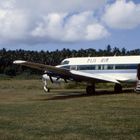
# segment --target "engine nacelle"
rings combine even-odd
[[[61,83],[59,82],[64,81],[63,79],[59,78],[59,79],[56,77],[51,77],[52,78],[50,79],[50,76],[49,76],[46,74],[45,74],[41,77],[45,80],[48,81],[49,80],[51,81],[52,79],[53,83]]]

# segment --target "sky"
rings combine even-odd
[[[129,50],[136,49],[140,48],[140,0],[69,0],[32,0],[0,0],[0,49],[5,48],[14,50],[14,49],[37,50],[37,51],[44,50],[48,50],[52,51],[58,49],[60,50],[64,48],[75,49],[77,50],[82,48],[83,49],[91,48],[98,49],[105,49],[108,44],[109,44],[113,47],[125,48]]]

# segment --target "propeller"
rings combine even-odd
[[[54,82],[51,76],[49,76],[51,82],[54,83]]]

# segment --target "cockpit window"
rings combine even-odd
[[[63,65],[69,64],[69,61],[67,60],[63,61],[62,60],[61,65]]]

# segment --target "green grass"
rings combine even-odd
[[[42,84],[40,80],[1,80],[0,83],[0,140],[65,140],[102,140],[102,139],[109,140],[116,140],[120,139],[121,140],[125,139],[130,140],[136,140],[140,139],[140,95],[133,93],[134,92],[119,94],[112,94],[111,92],[107,92],[110,94],[102,94],[102,92],[99,92],[99,94],[94,96],[86,96],[84,90],[62,90],[64,89],[56,90],[52,89],[52,93],[44,94],[44,91],[42,89]]]

